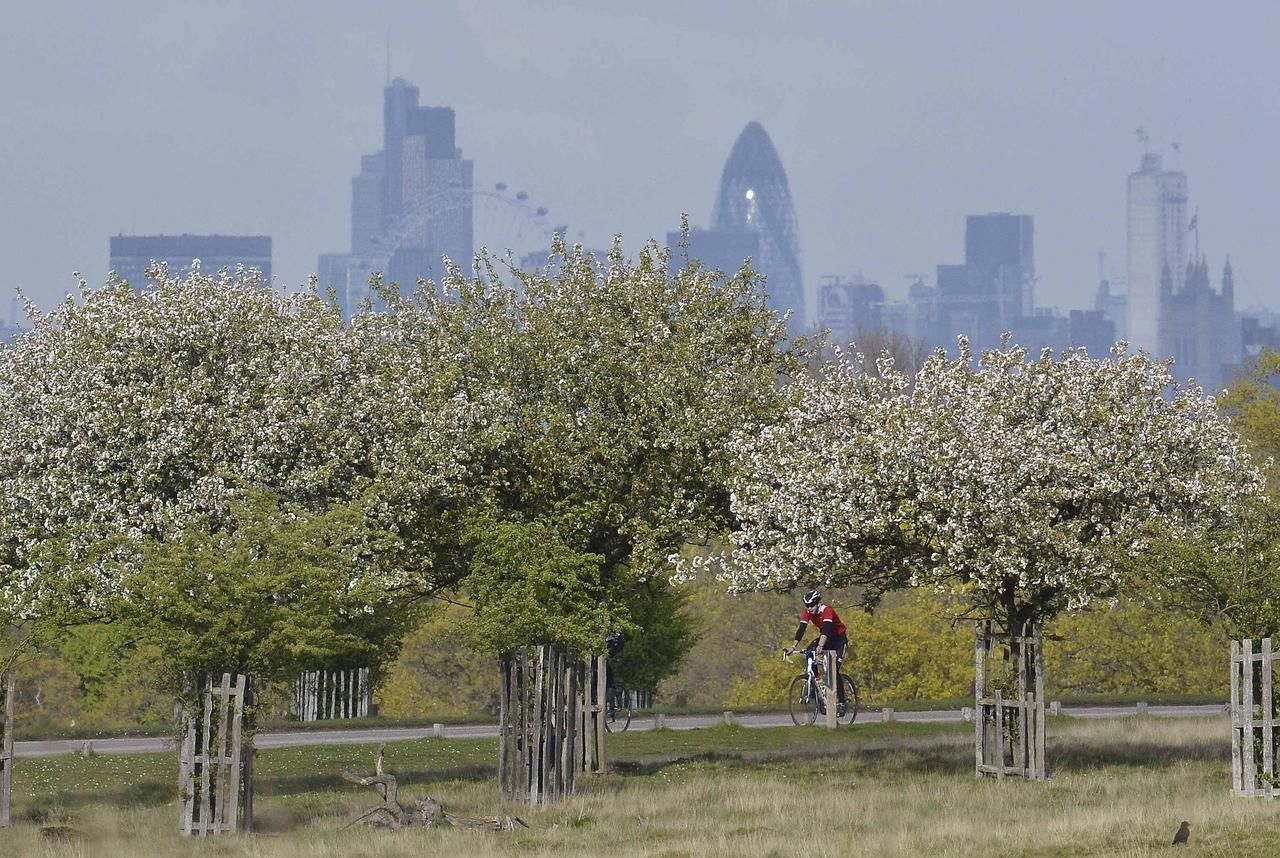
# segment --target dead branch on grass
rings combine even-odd
[[[375,775],[361,776],[345,772],[341,775],[348,782],[375,789],[384,800],[368,807],[348,823],[344,828],[361,823],[369,826],[393,829],[408,827],[443,828],[447,827],[483,831],[512,830],[528,827],[523,821],[513,816],[492,816],[472,817],[455,814],[446,810],[440,802],[430,797],[418,800],[408,807],[399,801],[397,780],[393,775],[385,773],[383,747],[380,747],[375,766]]]

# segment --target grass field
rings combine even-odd
[[[387,766],[401,777],[403,800],[430,794],[461,814],[515,813],[531,826],[522,832],[481,834],[449,831],[374,832],[340,827],[374,796],[339,780],[342,770],[369,773],[375,750],[367,745],[273,750],[258,754],[258,835],[197,842],[177,836],[173,755],[148,755],[19,759],[15,768],[14,827],[0,833],[0,856],[223,856],[371,858],[432,854],[475,856],[507,855],[662,856],[928,855],[1045,856],[1165,854],[1181,819],[1192,823],[1189,855],[1280,856],[1280,808],[1266,801],[1234,799],[1229,792],[1228,722],[1217,719],[1050,720],[1050,779],[1046,784],[974,779],[971,731],[958,724],[873,723],[831,733],[820,728],[754,729],[723,727],[683,732],[630,733],[610,739],[613,774],[585,781],[575,799],[547,808],[501,807],[496,798],[494,741],[421,740],[387,745]],[[82,836],[69,842],[50,842],[39,829],[50,824],[70,825]]]

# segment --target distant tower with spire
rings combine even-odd
[[[1229,258],[1224,265],[1219,289],[1215,289],[1211,282],[1209,265],[1205,255],[1197,252],[1186,265],[1182,290],[1162,296],[1160,355],[1174,357],[1174,375],[1181,379],[1194,378],[1207,392],[1215,393],[1228,382],[1243,358],[1241,324],[1234,307],[1234,277]]]

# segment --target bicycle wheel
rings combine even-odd
[[[844,691],[845,701],[837,710],[837,722],[843,725],[851,724],[857,717],[860,707],[860,699],[858,689],[856,685],[848,675],[841,675]]]
[[[627,730],[631,721],[631,709],[616,698],[606,708],[605,728],[608,733],[621,733]]]
[[[810,692],[810,685],[809,678],[803,674],[794,679],[790,686],[788,697],[789,711],[794,723],[799,726],[813,725],[817,712],[814,699]]]

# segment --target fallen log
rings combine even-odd
[[[380,747],[375,767],[375,775],[363,776],[343,772],[343,779],[354,784],[374,788],[382,798],[381,802],[367,807],[343,828],[362,823],[368,826],[393,829],[408,827],[444,828],[448,827],[466,830],[514,830],[528,826],[515,816],[495,816],[467,817],[447,811],[440,802],[430,797],[418,800],[408,807],[399,801],[397,779],[392,775],[385,773],[383,748]]]

